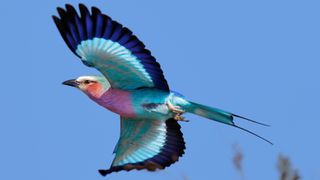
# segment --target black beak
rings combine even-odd
[[[78,82],[74,79],[69,80],[65,81],[61,84],[66,85],[74,87],[78,87],[79,83],[80,82]]]

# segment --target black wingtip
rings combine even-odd
[[[74,9],[74,7],[70,4],[66,3],[68,4],[65,4],[66,9],[71,8],[69,9]]]
[[[57,7],[57,11],[59,15],[61,18],[65,17],[66,13],[66,12],[63,8],[59,7]]]
[[[58,21],[59,19],[57,16],[53,15],[51,16],[54,21]]]
[[[60,20],[57,16],[53,15],[52,14],[52,18],[57,27],[60,28],[60,24],[61,24]]]
[[[86,5],[82,4],[84,3],[79,3],[79,8],[81,11],[85,10],[83,11],[88,11],[88,7],[87,9]]]
[[[94,6],[92,6],[91,9],[92,14],[101,14],[101,11],[99,10],[100,9]]]
[[[263,126],[270,127],[272,126],[270,125],[256,121],[242,116],[234,114],[232,114],[232,116],[246,120],[250,122],[252,122]]]
[[[67,11],[68,12],[74,15],[77,15],[77,12],[75,8],[70,4],[66,4],[65,7]]]
[[[108,173],[108,171],[106,170],[101,169],[97,171],[103,176],[106,176]]]

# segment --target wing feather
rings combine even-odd
[[[128,29],[101,12],[98,8],[94,7],[91,8],[91,14],[86,6],[79,3],[80,17],[73,6],[67,4],[65,9],[58,7],[57,10],[60,18],[53,16],[54,21],[57,26],[60,33],[68,46],[77,56],[81,58],[82,62],[89,67],[93,67],[100,71],[109,81],[112,87],[122,89],[135,89],[145,87],[157,88],[165,91],[169,91],[169,87],[159,64],[151,54],[151,53],[139,39]]]
[[[151,171],[158,169],[163,169],[169,166],[175,162],[184,154],[185,146],[183,135],[180,130],[180,126],[175,119],[169,119],[165,121],[160,120],[138,119],[133,119],[121,118],[121,131],[119,140],[114,151],[115,157],[110,168],[105,170],[98,170],[104,176],[113,172],[117,172],[123,170],[129,171],[133,169],[139,170],[144,169]]]

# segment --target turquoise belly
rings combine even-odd
[[[166,105],[166,101],[170,100],[169,99],[170,93],[155,89],[146,88],[146,89],[133,90],[131,94],[131,98],[134,111],[135,114],[137,118],[155,119],[160,120],[166,120],[171,117],[173,117],[173,114],[171,113]]]

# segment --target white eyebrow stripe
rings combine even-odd
[[[85,80],[96,81],[97,81],[95,77],[91,76],[81,76],[77,78],[76,81],[80,82]]]

